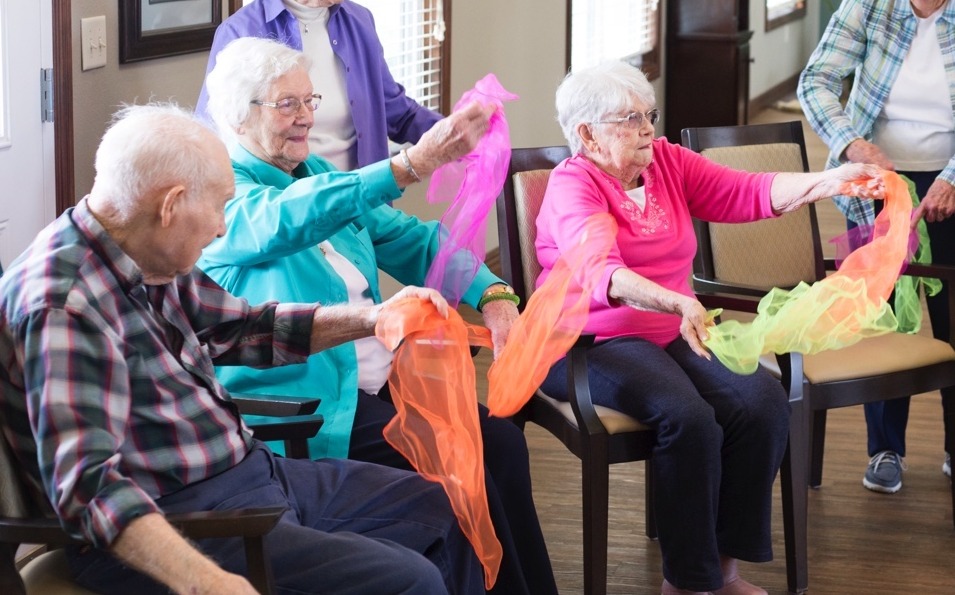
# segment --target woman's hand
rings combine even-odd
[[[955,214],[955,186],[941,179],[936,179],[913,214],[912,221],[913,228],[923,216],[927,222],[939,222]]]
[[[421,178],[428,176],[439,167],[471,152],[488,129],[490,118],[496,108],[492,105],[487,106],[475,101],[438,122],[427,132],[423,135],[417,144],[406,151],[414,170]]]
[[[681,318],[680,332],[694,353],[708,360],[712,359],[711,355],[702,342],[710,337],[706,327],[714,324],[708,318],[706,310],[700,302],[687,296],[679,305]]]
[[[506,300],[495,300],[486,303],[482,309],[482,313],[485,327],[490,330],[494,354],[494,360],[498,358],[506,343],[509,333],[519,314],[517,306],[513,302]]]
[[[867,164],[859,164],[853,163],[839,166],[831,171],[833,176],[832,183],[835,187],[832,195],[841,194],[870,199],[885,199],[885,185],[882,176],[882,169],[878,166]]]

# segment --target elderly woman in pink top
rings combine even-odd
[[[663,593],[765,594],[763,590],[739,578],[737,560],[760,562],[771,560],[771,488],[786,446],[789,418],[787,396],[779,382],[763,371],[747,376],[736,375],[710,356],[701,342],[707,335],[706,310],[695,298],[688,281],[696,246],[691,217],[718,222],[743,222],[772,217],[837,193],[847,180],[869,179],[855,188],[860,197],[881,198],[884,192],[877,167],[852,164],[819,173],[751,173],[727,169],[662,138],[654,139],[654,124],[659,116],[652,87],[640,71],[619,61],[569,74],[556,93],[557,116],[573,155],[553,169],[537,224],[537,254],[543,269],[540,284],[563,251],[577,244],[589,215],[609,212],[620,229],[592,299],[586,331],[598,337],[589,354],[590,381],[596,403],[619,410],[655,428],[658,441],[653,453],[656,513],[663,564]],[[566,398],[566,362],[561,360],[552,368],[542,389],[556,398]]]

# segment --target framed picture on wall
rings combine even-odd
[[[215,31],[222,18],[222,0],[119,0],[120,64],[202,51],[210,49]]]

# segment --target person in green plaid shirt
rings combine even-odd
[[[927,224],[933,263],[955,264],[955,152],[955,4],[949,0],[844,0],[835,12],[799,80],[798,96],[811,127],[829,147],[828,169],[846,161],[875,164],[911,178],[921,201],[913,220],[924,218]],[[876,492],[893,493],[901,489],[909,398],[864,405],[868,434],[869,463],[863,478],[863,486]],[[863,238],[882,203],[836,196],[835,202],[847,218],[850,231],[860,225]],[[948,287],[943,285],[942,291],[927,299],[934,337],[949,341]],[[845,79],[855,77],[845,107],[840,101]],[[947,452],[941,470],[951,476],[950,456]]]

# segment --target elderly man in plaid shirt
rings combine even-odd
[[[301,361],[320,349],[372,334],[381,306],[367,307],[269,303],[255,307],[225,292],[194,266],[203,247],[224,231],[223,208],[234,192],[231,163],[221,141],[188,114],[172,106],[126,107],[104,136],[96,155],[96,179],[91,193],[46,228],[0,279],[0,417],[3,434],[28,480],[46,496],[66,530],[95,546],[70,549],[68,557],[77,582],[100,593],[254,593],[243,575],[244,559],[237,540],[211,540],[190,544],[165,521],[164,513],[279,505],[289,509],[265,541],[280,593],[483,593],[483,575],[475,554],[461,532],[441,487],[409,472],[347,460],[293,460],[276,456],[253,437],[214,374],[213,365],[275,366]],[[395,297],[429,300],[445,312],[448,304],[433,290],[409,288]]]

